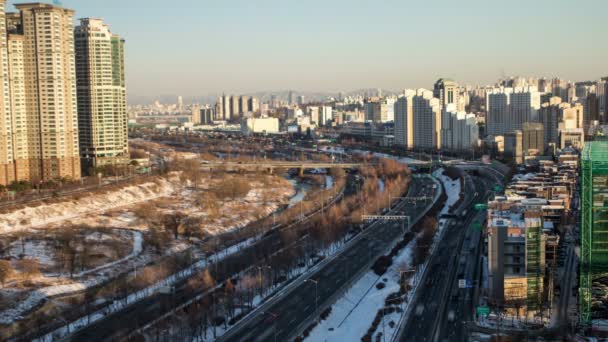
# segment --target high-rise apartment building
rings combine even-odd
[[[555,96],[550,98],[549,102],[543,104],[539,113],[539,121],[544,125],[544,137],[545,147],[556,149],[562,148],[567,144],[569,146],[581,146],[584,141],[584,107],[581,103],[573,104],[562,102],[561,98]]]
[[[414,90],[406,90],[403,95],[398,98],[394,105],[395,119],[395,145],[403,146],[409,149],[413,148],[414,144],[414,123],[413,102],[413,98],[416,94]]]
[[[251,97],[249,100],[249,108],[251,112],[256,113],[260,111],[260,107],[258,98],[254,97]]]
[[[117,35],[112,33],[107,25],[101,19],[89,18],[83,18],[75,31],[76,68],[77,82],[79,135],[83,169],[128,161],[128,122],[126,106],[126,91],[124,65],[124,40]],[[183,101],[181,96],[178,96],[178,110],[183,112]]]
[[[415,96],[413,98],[413,111],[414,115],[413,119],[414,125],[414,139],[413,143],[415,148],[437,149],[441,147],[441,105],[439,99],[435,98],[432,92],[425,89],[418,89]]]
[[[178,96],[177,101],[177,109],[179,113],[182,113],[184,109],[183,98],[182,96]]]
[[[456,104],[449,104],[442,112],[441,135],[441,145],[442,149],[453,150],[469,150],[476,145],[479,137],[479,130],[475,119],[475,115],[456,110]]]
[[[459,102],[459,88],[458,83],[450,79],[439,79],[434,86],[433,95],[440,100],[442,107],[445,108],[451,104],[456,106],[456,110],[465,110],[458,108]]]
[[[240,104],[239,97],[240,96],[234,96],[234,95],[230,97],[230,119],[234,120],[240,117],[239,102]]]
[[[5,15],[5,1],[0,1],[2,15],[0,26],[0,62],[2,66],[0,73],[2,91],[0,108],[0,183],[7,184],[14,180],[29,180],[34,182],[59,178],[79,179],[81,175],[79,151],[74,38],[73,19],[74,11],[57,6],[41,3],[28,3],[14,5],[21,13]]]
[[[250,107],[249,106],[249,97],[245,95],[241,95],[239,99],[239,113],[244,114],[251,111]]]
[[[495,88],[486,94],[486,119],[487,135],[502,135],[517,130],[521,130],[524,122],[533,122],[538,120],[538,112],[541,106],[541,99],[540,94],[534,86],[519,88]]]

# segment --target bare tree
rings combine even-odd
[[[6,281],[12,277],[14,270],[11,264],[8,260],[0,260],[0,284],[1,282],[3,287],[4,286]]]
[[[26,258],[21,260],[18,262],[19,267],[26,278],[26,279],[30,279],[35,276],[39,274],[40,274],[40,269],[39,262],[35,259],[30,258]]]

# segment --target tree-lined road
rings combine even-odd
[[[393,246],[404,233],[402,224],[393,222],[376,222],[362,233],[336,257],[305,279],[301,279],[282,294],[270,300],[240,322],[226,333],[219,341],[285,341],[294,337],[321,313],[323,309],[332,304],[348,285],[360,277],[361,272],[368,271],[373,261]],[[412,218],[411,225],[415,224],[433,206],[433,201],[422,202],[406,200],[399,203],[390,213],[407,215]],[[408,194],[409,198],[431,197],[440,189],[433,180],[427,177],[413,178]]]

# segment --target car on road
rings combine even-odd
[[[419,304],[416,308],[415,313],[416,316],[421,316],[423,314],[424,310],[424,306],[423,304]]]
[[[455,318],[455,315],[454,310],[450,310],[448,314],[448,320],[449,322],[453,322]]]

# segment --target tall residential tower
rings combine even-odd
[[[126,103],[126,94],[124,64],[124,40],[110,31],[108,27],[101,19],[86,18],[80,20],[80,25],[75,30],[76,67],[78,98],[78,113],[81,157],[85,167],[95,167],[103,165],[116,163],[123,158],[128,158],[128,137]]]

